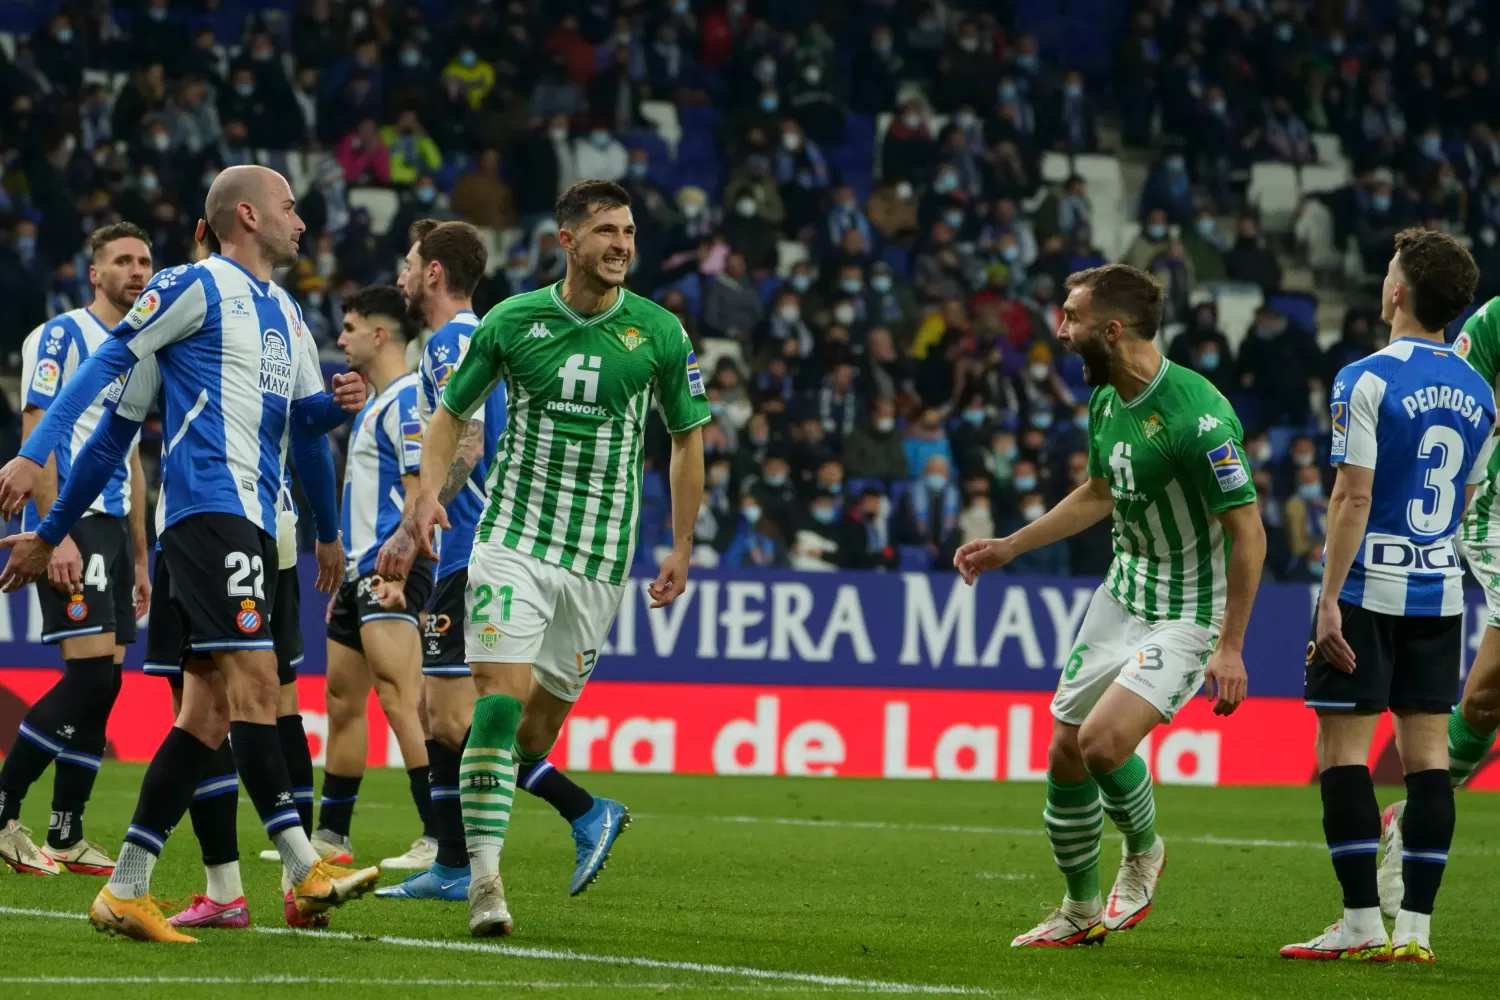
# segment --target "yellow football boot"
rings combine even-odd
[[[380,874],[379,868],[371,867],[358,870],[338,867],[320,860],[300,883],[293,888],[292,893],[296,910],[304,918],[319,914],[365,894],[375,887]]]
[[[160,902],[149,895],[130,899],[122,899],[114,895],[106,885],[96,897],[89,912],[89,920],[97,930],[114,935],[122,935],[139,941],[170,943],[197,943],[197,939],[179,932],[171,926],[161,909]]]

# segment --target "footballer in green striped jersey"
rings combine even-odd
[[[423,441],[420,483],[405,515],[424,555],[433,559],[432,528],[448,526],[438,495],[456,455],[462,426],[503,381],[507,391],[508,421],[487,481],[488,497],[469,559],[464,628],[465,653],[478,696],[459,774],[459,793],[471,866],[470,931],[477,936],[508,934],[512,923],[499,875],[499,861],[516,787],[516,766],[543,762],[592,670],[626,592],[640,517],[646,423],[654,404],[672,437],[670,480],[674,547],[648,591],[655,608],[667,605],[683,593],[703,482],[702,426],[711,420],[705,384],[687,334],[673,314],[622,287],[635,252],[635,229],[628,192],[610,181],[579,181],[558,200],[559,241],[568,257],[563,281],[494,306],[474,330],[462,363],[448,381]],[[630,816],[619,803],[595,799],[599,833],[594,842],[599,866]]]
[[[1229,402],[1199,374],[1168,362],[1153,344],[1164,306],[1160,283],[1144,271],[1115,263],[1071,275],[1058,338],[1085,361],[1085,379],[1095,390],[1090,402],[1088,480],[1049,512],[1009,537],[970,542],[953,559],[966,584],[1020,554],[1061,540],[1111,517],[1115,557],[1085,616],[1053,700],[1054,731],[1049,757],[1045,828],[1068,888],[1063,904],[1038,926],[1014,939],[1013,947],[1074,946],[1098,943],[1106,933],[1133,927],[1149,914],[1166,850],[1156,831],[1150,772],[1135,750],[1157,725],[1167,723],[1206,680],[1218,714],[1232,713],[1247,693],[1242,646],[1265,555],[1265,535],[1243,451],[1241,426]],[[1105,814],[1125,836],[1125,857],[1107,902],[1100,899],[1098,866]]]

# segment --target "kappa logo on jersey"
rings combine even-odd
[[[1461,358],[1466,359],[1472,347],[1472,341],[1468,332],[1461,332],[1455,340],[1453,346],[1454,353]]]
[[[1211,415],[1204,415],[1199,418],[1198,423],[1198,436],[1200,437],[1205,433],[1218,427],[1222,423],[1218,418]]]
[[[139,297],[131,310],[124,318],[124,322],[136,330],[141,329],[161,307],[161,295],[154,289],[148,289]]]
[[[42,358],[38,363],[34,373],[31,387],[32,391],[42,395],[52,396],[56,393],[60,380],[61,369],[57,361],[50,358]]]
[[[1347,448],[1348,418],[1348,403],[1343,401],[1338,401],[1331,404],[1331,435],[1330,456],[1336,458],[1346,456]]]
[[[284,335],[275,330],[267,330],[264,335],[259,378],[259,386],[261,391],[284,397],[290,397],[292,380],[292,360]]]
[[[550,330],[543,322],[534,322],[531,326],[528,332],[528,336],[535,338],[545,338],[553,336]]]
[[[686,369],[690,394],[694,396],[702,396],[706,394],[706,390],[699,365],[697,361],[695,351],[690,350],[687,358]]]
[[[236,625],[242,633],[252,634],[260,629],[262,621],[261,616],[256,607],[253,599],[247,598],[241,602],[241,608],[236,617]]]
[[[1234,441],[1230,439],[1222,445],[1207,452],[1207,456],[1222,491],[1227,493],[1244,486],[1250,479]]]
[[[623,333],[618,333],[617,335],[621,342],[628,350],[632,352],[644,343],[646,338],[634,326],[626,329]]]

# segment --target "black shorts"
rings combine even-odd
[[[167,528],[160,537],[161,557],[167,564],[170,605],[177,615],[186,647],[194,653],[275,648],[269,616],[276,603],[278,553],[275,538],[243,517],[217,512],[190,515]]]
[[[1386,709],[1448,714],[1458,699],[1462,643],[1462,616],[1406,617],[1377,613],[1341,600],[1337,603],[1343,615],[1342,634],[1355,656],[1356,670],[1347,675],[1328,663],[1314,645],[1316,622],[1309,642],[1305,675],[1305,705],[1316,710],[1379,713]]]
[[[135,642],[137,632],[134,608],[134,576],[133,547],[126,518],[100,514],[89,514],[78,521],[69,534],[80,551],[83,580],[78,592],[70,595],[61,594],[44,578],[35,582],[42,618],[42,643],[57,643],[69,638],[112,632],[118,646]]]
[[[418,628],[418,616],[432,594],[432,567],[430,562],[417,560],[407,578],[403,590],[407,607],[399,610],[387,610],[379,604],[374,591],[382,579],[373,573],[343,583],[335,596],[327,631],[327,639],[363,653],[360,628],[365,623],[383,620],[408,621],[414,628]]]
[[[471,672],[466,660],[465,640],[462,626],[466,612],[465,597],[469,577],[466,568],[455,571],[437,582],[423,627],[423,674],[431,676],[454,676],[469,677]]]
[[[151,610],[142,673],[166,677],[174,688],[181,688],[181,665],[188,651],[182,622],[170,602],[170,575],[166,560],[158,555],[153,572]],[[300,585],[296,569],[292,568],[278,572],[271,627],[278,663],[278,679],[281,686],[295,682],[297,669],[304,657],[303,637],[300,626]]]

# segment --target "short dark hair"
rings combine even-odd
[[[94,261],[98,253],[109,243],[119,239],[132,238],[140,240],[150,249],[151,243],[149,235],[138,225],[128,222],[119,222],[97,228],[89,236],[87,246],[90,262]]]
[[[1478,268],[1468,250],[1450,235],[1419,228],[1407,228],[1397,233],[1394,241],[1401,271],[1411,292],[1411,312],[1425,331],[1440,332],[1461,315],[1473,300],[1478,280]]]
[[[631,196],[624,187],[613,181],[590,179],[576,182],[568,187],[558,198],[555,212],[556,220],[560,228],[573,228],[597,212],[631,205]]]
[[[391,321],[389,328],[397,331],[404,341],[409,341],[414,333],[409,319],[405,298],[399,289],[391,285],[370,285],[359,289],[343,299],[343,308],[346,313],[355,313],[363,317],[372,319],[378,316]]]
[[[419,221],[411,227],[418,244],[418,255],[424,263],[438,262],[443,268],[448,293],[470,297],[485,273],[488,257],[486,245],[478,229],[469,223],[458,221],[440,222],[428,219]]]
[[[1124,264],[1113,263],[1072,273],[1064,283],[1068,290],[1080,288],[1090,290],[1092,310],[1096,315],[1119,320],[1127,327],[1134,327],[1141,339],[1154,340],[1161,323],[1164,304],[1164,293],[1161,283],[1149,272]]]

